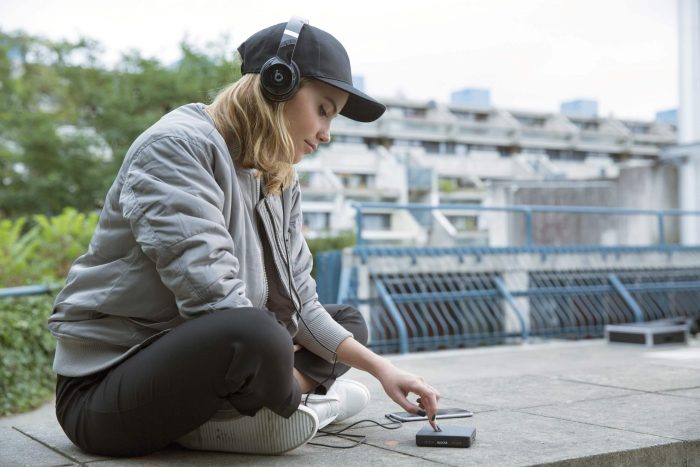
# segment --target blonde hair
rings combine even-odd
[[[217,128],[228,145],[240,148],[233,156],[238,165],[244,168],[255,168],[262,177],[267,192],[277,194],[281,192],[282,188],[291,185],[294,175],[295,147],[283,112],[285,103],[269,102],[262,94],[259,74],[245,74],[240,79],[221,90],[207,109]]]

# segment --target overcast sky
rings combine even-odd
[[[656,111],[677,107],[677,0],[470,0],[400,1],[360,0],[342,2],[306,0],[184,0],[88,0],[0,0],[0,29],[7,32],[19,29],[54,39],[72,39],[82,36],[98,39],[106,49],[105,61],[115,61],[120,53],[134,48],[169,63],[178,57],[178,45],[186,35],[196,46],[229,35],[233,48],[256,31],[295,15],[309,18],[311,23],[333,34],[344,44],[351,58],[354,73],[365,76],[365,91],[378,98],[402,95],[409,99],[448,101],[450,92],[467,87],[490,88],[492,104],[502,108],[558,112],[560,101],[581,98],[598,100],[600,115],[653,120]]]

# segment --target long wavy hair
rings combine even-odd
[[[284,114],[284,103],[269,102],[262,94],[259,74],[245,74],[240,79],[221,90],[207,109],[214,122],[216,127],[228,145],[240,148],[233,156],[236,163],[243,168],[255,168],[262,179],[268,193],[280,194],[282,188],[291,185],[294,175],[295,147]]]

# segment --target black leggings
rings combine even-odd
[[[56,411],[58,420],[69,439],[84,451],[107,456],[131,456],[144,455],[158,450],[207,421],[228,401],[239,413],[252,416],[263,406],[287,418],[299,407],[301,391],[293,375],[293,367],[323,386],[318,388],[322,392],[350,368],[342,364],[333,365],[305,349],[293,353],[292,340],[285,328],[277,322],[273,313],[254,308],[240,308],[235,310],[212,313],[185,322],[117,365],[97,374],[73,378],[58,376],[56,392]],[[341,305],[327,305],[326,309],[337,322],[353,333],[355,339],[365,345],[367,341],[367,326],[361,314],[352,307]]]

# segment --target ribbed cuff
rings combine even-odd
[[[325,360],[332,363],[334,361],[335,353],[341,342],[347,338],[354,335],[338,323],[327,313],[323,312],[316,315],[313,321],[305,319],[299,321],[299,330],[295,337],[295,341],[313,353],[319,356]]]

